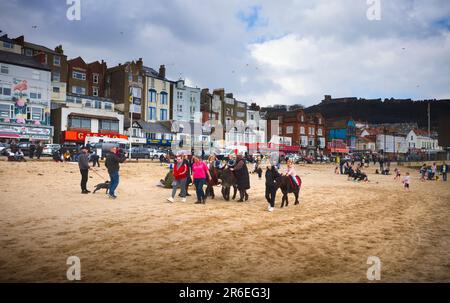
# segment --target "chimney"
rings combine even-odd
[[[140,70],[142,70],[143,65],[143,61],[142,58],[138,58],[140,59],[135,63],[137,64],[137,68]]]
[[[60,53],[58,54],[63,54],[63,50],[62,45],[59,45],[55,48],[55,52]]]
[[[164,78],[165,78],[166,74],[166,70],[165,65],[160,65],[159,72],[159,77]]]

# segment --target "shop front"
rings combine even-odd
[[[162,139],[147,139],[147,145],[151,146],[164,147],[171,147],[172,145],[172,140]]]
[[[23,141],[21,142],[30,141],[38,141],[51,142],[53,135],[53,126],[34,125],[20,124],[0,123],[0,141],[8,141],[15,140],[16,142]]]
[[[87,137],[109,138],[118,139],[123,139],[128,140],[128,136],[117,133],[104,133],[106,134],[100,133],[85,132],[79,131],[64,131],[62,132],[61,133],[61,141],[62,143],[69,142],[73,142],[81,144],[85,143],[86,136]]]

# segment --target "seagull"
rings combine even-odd
[[[32,28],[35,29],[38,27],[35,25],[33,25]]]

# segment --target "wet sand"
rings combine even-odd
[[[404,192],[401,182],[393,182],[393,176],[374,175],[375,166],[366,169],[371,182],[363,183],[348,181],[345,176],[334,175],[334,165],[297,165],[303,183],[299,207],[293,205],[293,194],[287,208],[280,209],[281,195],[278,191],[275,211],[269,214],[264,197],[264,180],[251,175],[250,201],[245,203],[227,202],[220,197],[220,188],[216,187],[216,199],[207,201],[207,205],[196,205],[193,187],[187,202],[167,203],[165,199],[170,195],[170,190],[154,186],[166,175],[167,168],[155,163],[127,163],[122,166],[117,200],[109,200],[103,192],[81,196],[79,188],[80,175],[76,164],[63,164],[44,162],[10,163],[0,160],[0,225],[0,281],[51,282],[66,282],[66,261],[69,256],[78,256],[81,261],[81,280],[88,282],[366,282],[367,260],[368,256],[378,256],[382,262],[381,282],[450,282],[450,182],[420,182],[417,171],[410,170],[412,178],[411,192]],[[105,181],[107,174],[103,166],[97,169],[102,178],[91,172],[88,185],[91,190],[95,184]]]

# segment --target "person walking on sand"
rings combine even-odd
[[[406,172],[406,174],[404,178],[403,179],[404,189],[409,191],[410,187],[410,177],[409,172]]]
[[[443,181],[447,181],[448,166],[444,161],[442,167],[441,165],[441,169],[442,177]]]
[[[114,199],[116,199],[115,191],[118,186],[119,182],[119,175],[120,163],[122,163],[127,159],[128,155],[128,153],[126,153],[122,156],[121,157],[117,147],[112,147],[110,151],[107,155],[106,157],[105,166],[107,167],[110,178],[109,198]]]
[[[88,173],[90,169],[89,162],[89,157],[86,148],[82,148],[80,152],[81,153],[79,157],[78,158],[78,163],[81,175],[81,193],[83,194],[87,194],[91,192],[87,189],[88,176]]]
[[[39,160],[42,154],[43,150],[43,146],[42,142],[39,142],[36,149],[36,155],[38,160]]]
[[[192,172],[192,176],[191,177],[194,183],[196,189],[197,201],[195,204],[205,204],[206,200],[206,196],[204,190],[203,192],[203,187],[206,183],[206,177],[208,176],[209,179],[211,179],[211,176],[208,169],[207,165],[196,156],[193,156]]]
[[[236,163],[233,168],[229,169],[234,172],[236,179],[236,184],[240,195],[240,199],[236,202],[242,202],[247,201],[249,197],[247,191],[250,187],[250,182],[248,169],[244,159],[242,155],[240,154],[236,156]]]
[[[187,164],[183,161],[183,159],[182,155],[177,155],[175,163],[173,167],[173,176],[174,180],[173,183],[173,187],[171,197],[170,197],[166,200],[172,203],[173,203],[176,195],[177,188],[180,188],[181,194],[182,202],[186,202],[186,185],[188,173],[189,172]]]

